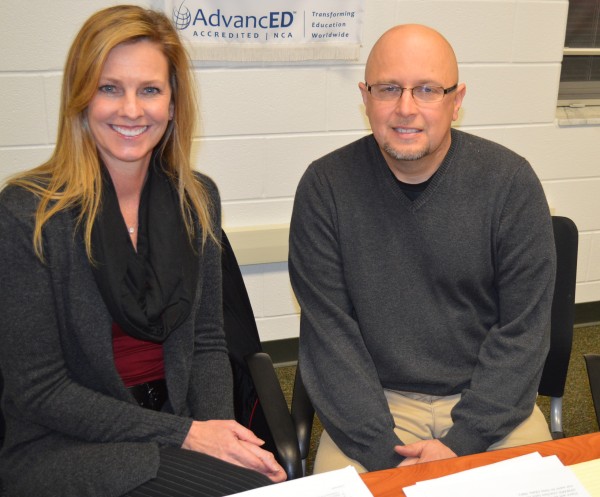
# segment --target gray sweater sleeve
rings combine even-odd
[[[362,338],[359,325],[353,314],[352,302],[346,288],[343,262],[336,226],[336,207],[325,179],[319,176],[314,168],[309,168],[301,181],[297,190],[291,224],[289,266],[292,285],[301,307],[300,354],[299,362],[303,380],[325,428],[345,454],[358,461],[370,471],[396,466],[403,459],[392,450],[400,441],[394,432],[394,422],[389,410],[376,369]]]
[[[513,177],[501,212],[497,230],[493,235],[495,242],[495,283],[500,319],[489,331],[478,352],[478,360],[472,373],[469,387],[464,390],[460,401],[452,411],[453,426],[442,441],[459,455],[481,452],[507,435],[531,414],[549,345],[550,314],[556,267],[551,218],[541,184],[530,166],[526,163]]]
[[[195,343],[189,383],[188,402],[191,408],[193,418],[197,420],[220,419],[234,419],[233,404],[233,382],[226,341],[223,326],[221,260],[221,247],[209,238],[202,249],[202,264],[203,270],[201,294],[195,321]],[[220,199],[216,185],[206,177],[202,177],[210,193],[212,206],[214,210],[213,223],[216,239],[221,240],[221,214]]]

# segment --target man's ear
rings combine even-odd
[[[366,84],[362,82],[359,82],[358,85],[359,89],[360,89],[363,102],[365,106],[367,105],[368,91]]]
[[[456,121],[458,118],[459,111],[462,105],[462,103],[466,93],[466,84],[462,83],[458,85],[457,89],[454,93],[453,114],[453,121]]]

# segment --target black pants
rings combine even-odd
[[[240,467],[231,464],[201,453],[183,449],[168,447],[160,450],[160,464],[156,478],[148,481],[127,494],[127,497],[221,497],[271,484],[271,480],[259,473]]]

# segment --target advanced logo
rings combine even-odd
[[[174,24],[177,30],[184,30],[189,27],[192,17],[190,10],[184,5],[183,1],[179,7],[173,9],[172,18]]]
[[[292,27],[295,17],[295,12],[287,11],[269,11],[256,15],[238,14],[234,14],[227,12],[223,9],[219,8],[213,11],[206,11],[202,8],[198,8],[195,12],[191,11],[186,5],[184,0],[178,7],[173,9],[172,17],[175,27],[179,30],[185,30],[191,26],[194,30],[210,30],[212,29],[225,30],[230,33],[237,30],[254,30],[261,31],[286,29]]]

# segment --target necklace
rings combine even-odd
[[[128,229],[129,234],[132,235],[133,235],[135,231],[135,227],[133,226],[129,226]]]

